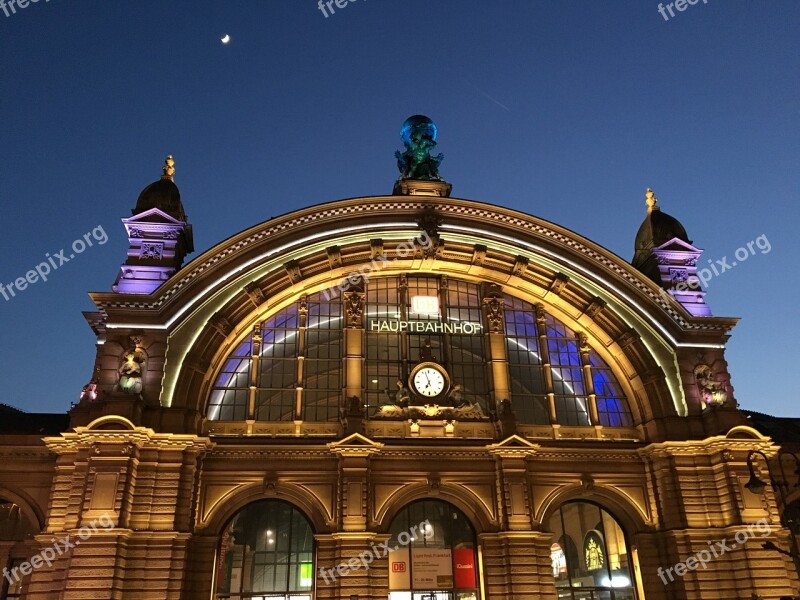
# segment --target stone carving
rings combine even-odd
[[[476,244],[473,249],[472,264],[479,266],[483,265],[487,252],[487,247],[483,245]]]
[[[498,404],[498,418],[502,420],[504,419],[511,420],[515,419],[515,417],[510,400],[506,399],[501,399]]]
[[[94,382],[89,382],[83,387],[79,398],[79,402],[87,401],[90,402],[94,402],[97,398],[97,384]]]
[[[154,242],[145,242],[141,244],[140,257],[144,259],[153,259],[158,260],[162,258],[163,252],[163,244]]]
[[[550,286],[550,291],[559,296],[567,284],[570,280],[569,276],[561,273],[557,273],[554,278]]]
[[[252,302],[257,308],[261,306],[266,300],[265,294],[260,286],[257,282],[254,281],[249,283],[243,288],[246,293]]]
[[[593,318],[607,306],[607,303],[599,297],[595,297],[587,307],[584,312],[588,317]]]
[[[460,408],[469,405],[469,403],[464,397],[463,390],[463,386],[460,384],[454,384],[452,388],[448,394],[448,402],[452,407],[456,408]]]
[[[404,383],[401,379],[397,379],[395,384],[396,386],[396,391],[392,392],[389,389],[383,390],[389,401],[389,406],[394,406],[402,408],[408,407],[410,400],[410,392]]]
[[[410,406],[410,392],[399,378],[396,383],[398,391],[391,393],[388,389],[384,392],[389,400],[389,404],[384,405],[379,408],[374,417],[376,419],[417,420],[431,420],[460,421],[483,420],[487,418],[480,405],[469,403],[463,396],[462,385],[455,384],[442,404],[428,404],[417,406]]]
[[[301,269],[298,262],[294,260],[291,260],[284,264],[284,268],[290,280],[291,284],[296,284],[301,281],[303,277]]]
[[[688,280],[688,270],[684,268],[669,267],[670,280],[674,286],[681,283],[686,283]]]
[[[360,292],[349,292],[345,294],[345,306],[347,321],[347,326],[350,328],[361,328],[363,324],[364,302],[364,295]]]
[[[442,153],[435,157],[430,157],[430,152],[437,144],[436,139],[438,134],[437,127],[430,118],[422,115],[415,115],[410,117],[404,122],[400,133],[405,149],[403,153],[399,151],[395,152],[398,168],[401,174],[400,179],[413,179],[431,181],[441,181],[439,174],[439,167],[444,158]]]
[[[128,394],[137,395],[141,393],[143,387],[142,378],[143,366],[146,359],[145,353],[141,346],[143,339],[139,337],[134,336],[130,338],[133,348],[126,352],[123,358],[123,363],[118,371],[119,375],[118,386],[120,390]]]
[[[538,303],[534,306],[535,310],[535,316],[536,322],[540,324],[544,324],[546,319],[546,313],[544,305],[542,303]]]
[[[483,299],[483,303],[486,308],[486,314],[488,325],[488,333],[503,333],[503,298],[498,295],[493,295]]]
[[[724,383],[714,380],[714,376],[712,368],[705,364],[698,364],[694,372],[696,382],[702,399],[706,406],[716,406],[723,405],[727,399],[727,394]]]
[[[174,167],[175,163],[172,155],[168,155],[165,160],[165,164],[162,167],[162,171],[164,176],[170,178],[171,180],[174,175],[175,171]]]
[[[420,362],[438,362],[433,352],[431,340],[429,337],[424,339],[423,345],[420,349]]]
[[[584,355],[588,355],[590,351],[589,339],[587,334],[583,332],[577,332],[578,347],[580,354]]]
[[[521,256],[517,256],[513,265],[512,270],[513,275],[520,277],[524,275],[530,261],[525,257]]]

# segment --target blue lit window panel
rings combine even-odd
[[[529,424],[550,424],[550,414],[545,381],[544,368],[542,364],[535,310],[533,305],[510,296],[504,296],[504,312],[506,332],[506,346],[508,359],[512,408],[519,422]]]
[[[547,343],[552,375],[557,419],[559,424],[574,426],[589,426],[591,422],[583,368],[576,335],[574,331],[551,315],[546,313],[545,324]]]
[[[297,355],[299,347],[299,319],[298,304],[294,303],[279,311],[263,323],[261,330],[262,339],[256,397],[255,419],[265,421],[290,421],[295,419],[295,405],[297,382]]]
[[[591,349],[589,357],[596,400],[599,421],[601,425],[611,427],[628,427],[633,426],[633,417],[627,400],[614,374],[604,361],[595,351]]]
[[[221,371],[215,381],[208,404],[208,419],[213,420],[243,420],[247,418],[249,395],[249,386],[251,367],[252,337],[248,336],[244,341],[237,346],[226,360]]]
[[[316,294],[308,298],[308,313],[305,334],[306,338],[303,379],[303,419],[307,421],[329,421],[338,420],[343,393],[342,368],[343,325],[342,304],[339,298],[326,299],[323,294]]]

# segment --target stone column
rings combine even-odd
[[[492,393],[493,408],[498,407],[501,401],[511,399],[507,352],[505,335],[503,298],[498,285],[485,285],[482,291],[484,311],[484,324],[487,333],[486,337],[488,341],[488,354],[487,359],[491,365],[493,386]]]
[[[481,534],[478,539],[482,549],[482,578],[485,583],[485,594],[486,599],[507,598],[517,600],[556,600],[556,590],[553,584],[552,566],[550,556],[551,534],[534,531],[507,531],[493,534]]]
[[[355,397],[362,398],[363,394],[364,344],[364,328],[363,321],[365,302],[364,292],[360,289],[353,288],[343,294],[344,300],[345,326],[344,333],[345,355],[344,361],[345,391],[347,399]]]

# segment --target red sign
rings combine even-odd
[[[475,553],[473,549],[455,549],[453,552],[453,566],[455,589],[470,588],[477,588],[476,582]]]
[[[392,572],[406,572],[406,563],[404,562],[393,562],[391,566],[392,566]]]

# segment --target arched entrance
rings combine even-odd
[[[559,600],[636,600],[632,560],[623,530],[618,521],[604,509],[593,503],[575,501],[564,504],[550,516],[546,524],[547,530],[554,533],[554,542],[550,548],[554,582]]]
[[[413,502],[400,511],[393,521],[390,530],[391,535],[390,548],[396,549],[389,554],[389,600],[480,600],[476,537],[474,528],[462,511],[444,501],[427,499]]]
[[[308,519],[292,505],[278,500],[260,500],[249,505],[236,514],[224,528],[219,544],[215,569],[215,600],[221,600],[313,600],[314,533]]]

